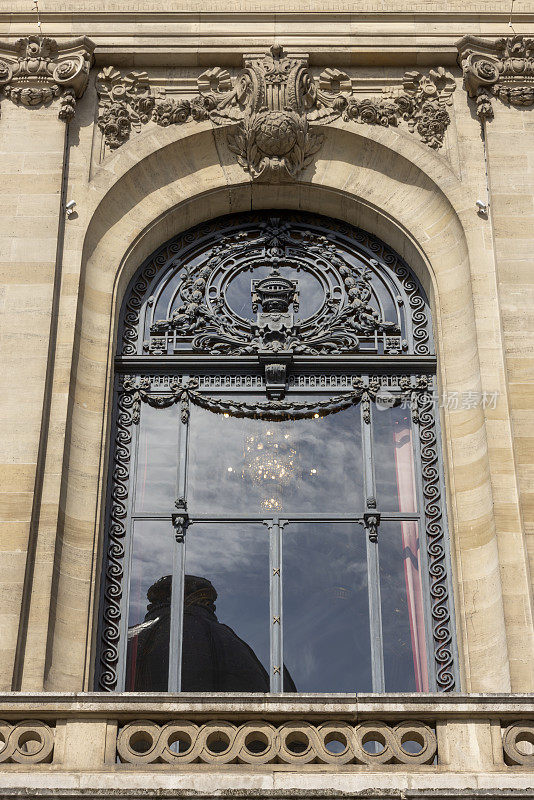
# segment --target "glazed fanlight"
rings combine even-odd
[[[401,333],[401,322],[404,312],[395,295],[394,288],[381,280],[374,283],[378,262],[335,247],[324,237],[297,225],[292,231],[281,219],[274,216],[264,222],[225,236],[211,248],[201,247],[198,254],[192,254],[193,265],[177,274],[176,289],[167,305],[170,310],[166,319],[158,319],[158,311],[162,306],[157,297],[153,298],[149,336],[144,343],[145,352],[156,355],[175,353],[188,349],[229,355],[271,353],[324,355],[330,353],[379,352],[400,353],[406,346]],[[305,278],[308,291],[312,288],[314,313],[308,316],[300,314],[300,285]],[[238,280],[241,288],[241,313],[236,313],[235,304],[240,294],[233,289]],[[246,306],[257,316],[255,320],[242,310]],[[250,276],[247,301],[244,277]],[[302,306],[310,307],[307,296]],[[254,278],[257,270],[263,277]],[[385,318],[390,311],[394,319]]]

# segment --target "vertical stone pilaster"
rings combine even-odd
[[[502,364],[505,396],[500,399],[501,411],[490,412],[490,422],[499,455],[499,462],[492,479],[512,689],[516,691],[531,691],[534,683],[534,655],[532,598],[534,567],[534,497],[532,465],[534,382],[534,359],[531,354],[534,331],[534,272],[531,265],[534,248],[534,125],[532,118],[534,103],[534,40],[518,36],[494,41],[465,36],[458,44],[465,89],[475,102],[486,150],[489,209],[488,234],[491,238],[495,261],[497,301],[501,316],[493,322],[500,331],[503,350]]]
[[[31,36],[14,44],[0,42],[0,82],[1,96],[0,137],[0,189],[3,211],[0,227],[0,289],[3,307],[1,326],[0,381],[2,400],[2,435],[0,448],[0,690],[10,690],[12,686],[16,646],[24,641],[23,585],[32,581],[32,538],[41,510],[39,463],[42,459],[43,423],[46,417],[47,385],[52,350],[49,346],[54,337],[54,308],[61,269],[61,228],[65,211],[62,190],[68,142],[68,122],[74,113],[76,98],[82,95],[86,85],[93,46],[86,40],[77,40],[60,47],[52,40]],[[46,552],[43,557],[52,562],[54,552]]]

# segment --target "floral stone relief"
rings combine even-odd
[[[200,93],[191,99],[174,99],[152,91],[147,73],[131,72],[124,76],[112,67],[103,69],[96,80],[100,102],[98,124],[108,148],[116,149],[150,120],[162,126],[193,121],[210,120],[216,125],[232,126],[228,136],[228,145],[242,167],[255,181],[274,182],[292,180],[309,165],[324,141],[321,127],[339,118],[361,124],[396,126],[404,124],[425,143],[436,150],[442,146],[450,118],[447,110],[455,84],[453,76],[442,68],[433,69],[426,75],[416,72],[407,72],[402,79],[402,89],[383,97],[361,99],[355,98],[350,77],[337,69],[326,69],[315,80],[308,69],[307,58],[287,55],[281,46],[273,46],[266,55],[244,57],[244,67],[234,79],[226,69],[214,67],[202,73],[196,82]]]

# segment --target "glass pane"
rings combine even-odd
[[[299,692],[351,692],[372,690],[365,532],[359,524],[305,523],[290,523],[284,528],[283,543],[283,585],[284,660]]]
[[[186,539],[186,572],[184,592],[184,612],[182,678],[182,691],[222,691],[269,692],[269,530],[263,524],[236,524],[194,523],[189,527]]]
[[[299,513],[348,513],[363,508],[361,436],[360,409],[355,406],[344,411],[321,418],[271,422],[220,415],[194,407],[191,414],[189,471],[188,476],[190,509],[192,513],[242,514]]]
[[[161,514],[172,514],[177,494],[178,447],[180,426],[177,404],[167,408],[153,408],[143,402],[141,409],[139,428],[138,460],[135,493],[135,512],[149,512]]]
[[[171,583],[174,535],[171,520],[140,520],[133,523],[133,543],[130,573],[130,587],[128,617],[128,642],[127,646],[126,691],[166,691],[168,684]]]
[[[418,523],[413,521],[400,522],[384,522],[380,524],[378,539],[380,567],[381,600],[386,692],[429,691],[424,615],[424,605],[421,578],[420,544]]]
[[[379,405],[373,405],[373,424],[375,473],[378,508],[382,511],[400,511],[406,513],[416,512],[417,508],[410,409],[401,407],[385,408]]]

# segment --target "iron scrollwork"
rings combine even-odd
[[[272,218],[280,230],[280,240],[267,235],[273,226],[257,213],[238,218],[239,233],[228,235],[228,217],[200,226],[168,243],[145,266],[130,290],[123,318],[122,353],[127,356],[141,351],[149,355],[173,354],[186,350],[231,355],[255,354],[263,349],[261,338],[253,334],[253,321],[244,319],[229,308],[224,294],[230,278],[255,266],[267,265],[283,273],[292,268],[319,281],[324,298],[322,309],[310,319],[298,321],[297,344],[290,345],[288,335],[285,345],[296,354],[320,355],[359,352],[426,355],[431,353],[431,332],[426,305],[421,295],[421,289],[407,265],[381,242],[365,232],[344,224],[296,213],[284,213]],[[192,260],[197,249],[201,256],[197,266],[180,272],[177,297],[163,316],[160,312],[156,297],[148,296],[161,269]],[[391,294],[391,304],[396,307],[396,317],[390,326],[383,316],[376,298],[376,272],[383,274],[389,268],[405,294]],[[410,317],[413,346],[407,341],[403,319]],[[140,326],[140,313],[144,307],[147,326]],[[400,324],[400,333],[394,329]]]
[[[233,398],[212,397],[198,390],[199,382],[195,376],[184,382],[172,377],[168,381],[169,390],[164,394],[157,394],[150,391],[151,379],[145,376],[136,378],[128,375],[122,378],[122,392],[130,395],[131,421],[136,425],[140,419],[140,406],[142,401],[155,408],[165,408],[179,402],[181,406],[181,421],[187,422],[189,415],[189,402],[217,414],[226,414],[233,417],[259,419],[270,421],[324,417],[338,412],[362,402],[364,422],[371,423],[371,401],[378,401],[390,406],[405,402],[417,408],[424,402],[429,379],[422,375],[414,381],[406,376],[400,376],[396,388],[386,389],[375,375],[365,380],[358,376],[353,378],[350,390],[323,400],[300,401],[294,400],[241,401]]]
[[[167,318],[154,321],[150,327],[150,338],[145,341],[145,351],[152,354],[165,354],[172,348],[176,351],[188,344],[193,351],[230,355],[281,353],[322,355],[359,351],[362,344],[382,341],[382,347],[398,353],[405,349],[398,320],[388,322],[377,307],[377,299],[373,294],[373,275],[371,267],[379,262],[372,259],[369,267],[352,263],[342,257],[338,249],[323,236],[317,236],[308,231],[297,234],[281,218],[273,218],[257,231],[243,232],[223,238],[201,263],[183,272],[173,311]],[[227,290],[234,278],[251,269],[269,269],[269,275],[251,282],[250,308],[256,313],[256,320],[248,320],[234,311],[227,299]],[[284,271],[311,275],[321,287],[323,298],[318,311],[304,319],[297,318],[299,289],[298,281],[284,275]]]
[[[445,535],[442,505],[439,459],[434,406],[434,400],[430,394],[423,392],[418,396],[418,418],[423,480],[423,498],[430,578],[432,628],[435,647],[436,676],[437,686],[440,691],[455,691],[452,645],[453,638],[451,618],[449,608],[449,590],[445,543]]]
[[[127,509],[129,489],[131,444],[132,440],[132,424],[137,400],[133,392],[123,388],[118,393],[116,420],[116,430],[112,474],[110,508],[106,547],[106,568],[103,580],[103,615],[101,623],[98,687],[102,691],[112,691],[116,688],[119,653],[121,602],[123,591],[123,579]]]

